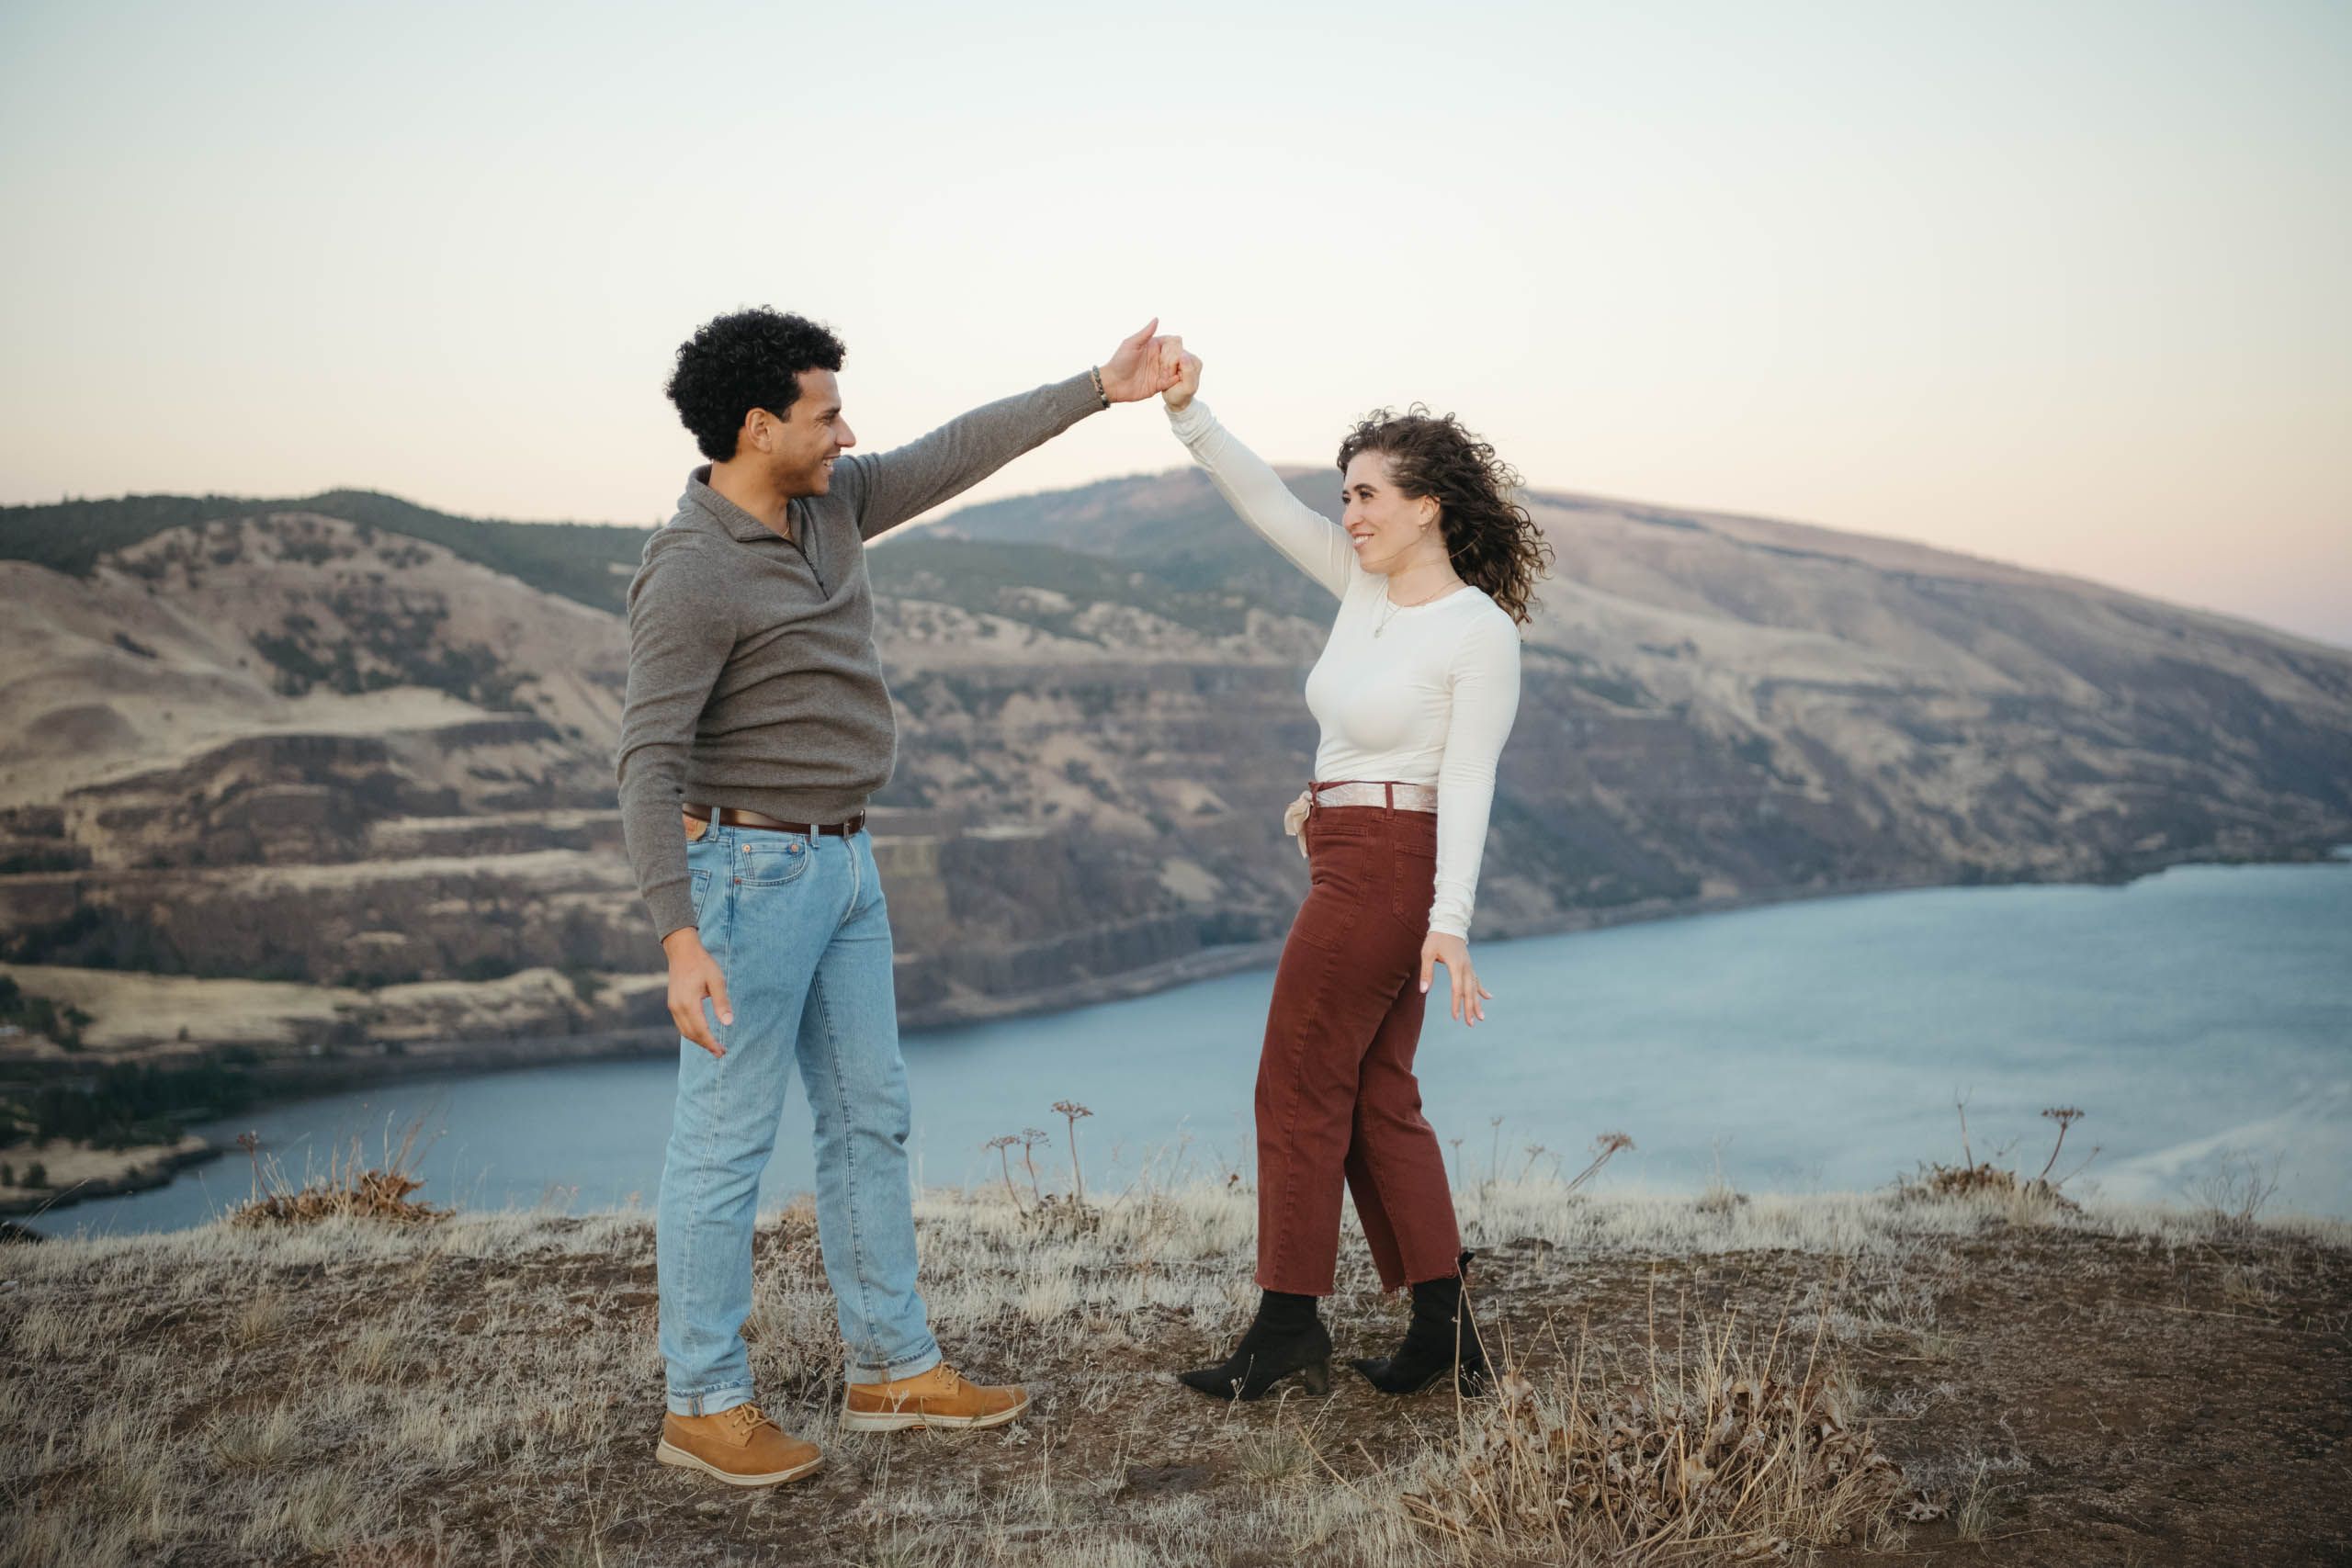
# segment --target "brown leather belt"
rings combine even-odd
[[[820,834],[847,837],[860,831],[865,824],[865,813],[861,811],[844,822],[829,824],[808,824],[789,822],[743,808],[715,807],[688,802],[682,804],[682,813],[687,817],[718,825],[791,832],[812,836]]]

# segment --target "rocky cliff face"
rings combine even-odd
[[[182,976],[255,998],[247,1036],[270,1043],[394,1032],[401,1018],[461,1035],[659,1022],[658,959],[621,857],[609,768],[627,665],[620,619],[386,528],[287,513],[168,529],[106,557],[87,578],[1,561],[0,958],[63,975]],[[1480,903],[1481,937],[1760,895],[1932,881],[2113,876],[2185,858],[2293,855],[2352,837],[2352,654],[2098,588],[1899,543],[1555,495],[1535,508],[1560,558],[1526,644],[1521,715],[1504,761]],[[901,761],[874,817],[900,949],[900,1001],[914,1023],[1100,990],[1281,934],[1305,883],[1278,815],[1305,779],[1316,737],[1299,693],[1331,607],[1186,473],[993,504],[874,550],[879,637],[899,709]],[[73,984],[101,1049],[160,1038],[153,1008],[110,1030],[99,982]],[[194,1010],[231,1038],[236,1007]]]
[[[1525,645],[1523,707],[1504,762],[1481,911],[1498,931],[1553,922],[1614,903],[1896,882],[2117,876],[2188,857],[2293,854],[2341,833],[2352,807],[2352,653],[2100,587],[1903,543],[1749,518],[1673,512],[1570,495],[1539,495],[1531,505],[1558,556]],[[1272,579],[1285,592],[1304,581],[1227,513],[1201,476],[1186,473],[993,504],[949,522],[961,534],[1032,544],[1083,544],[1174,585]],[[1293,489],[1335,514],[1332,476],[1298,474]]]

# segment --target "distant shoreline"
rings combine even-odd
[[[657,1026],[567,1034],[478,1038],[402,1044],[396,1053],[379,1045],[351,1048],[355,1055],[268,1056],[252,1066],[254,1097],[245,1111],[281,1107],[379,1084],[447,1076],[455,1078],[526,1068],[669,1056],[678,1049],[673,1031]],[[2015,887],[2122,886],[2180,866],[2222,868],[2344,863],[2350,846],[2329,846],[2279,856],[2232,861],[2185,857],[2101,882],[2076,878],[1984,883],[1901,879],[1829,888],[1789,889],[1577,911],[1481,941],[1503,942],[1752,910],[1781,905],[1906,892]],[[984,1023],[1038,1017],[1140,998],[1194,983],[1273,966],[1283,944],[1276,940],[1212,948],[1131,970],[1015,997],[913,1010],[900,1016],[901,1032],[911,1035]],[[191,1152],[177,1145],[154,1145],[120,1151],[127,1170],[103,1183],[27,1198],[0,1197],[0,1215],[51,1213],[82,1201],[166,1186],[185,1168],[219,1156],[223,1151],[210,1145]]]
[[[7,1150],[8,1162],[20,1173],[34,1163],[47,1168],[51,1184],[38,1189],[13,1187],[0,1189],[0,1218],[35,1218],[85,1201],[118,1196],[167,1185],[181,1170],[219,1158],[224,1150],[191,1133],[171,1144],[133,1145],[119,1149],[90,1148],[58,1140]]]

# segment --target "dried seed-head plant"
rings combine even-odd
[[[2086,1113],[2078,1108],[2060,1107],[2042,1110],[2041,1116],[2052,1120],[2058,1124],[2058,1134],[2048,1159],[2036,1179],[2045,1179],[2054,1164],[2062,1148],[2066,1131],[2072,1122],[2082,1118]]]
[[[1073,1201],[1080,1206],[1084,1204],[1084,1189],[1076,1140],[1075,1128],[1077,1120],[1093,1115],[1089,1108],[1072,1100],[1065,1100],[1055,1102],[1051,1109],[1065,1116],[1068,1123],[1073,1182]]]
[[[1009,1165],[1009,1149],[1022,1142],[1015,1134],[1002,1134],[991,1139],[983,1147],[1000,1153],[1001,1171],[1009,1197],[1017,1212],[1021,1207],[1017,1194],[1011,1179]]]
[[[1036,1146],[1048,1139],[1049,1134],[1040,1129],[1025,1128],[1018,1136],[1020,1145],[1023,1149],[1024,1164],[1033,1185],[1033,1195],[1041,1206],[1044,1201],[1041,1182],[1034,1162],[1033,1151]]]
[[[1599,1171],[1615,1153],[1634,1148],[1634,1140],[1621,1132],[1608,1132],[1598,1136],[1592,1145],[1596,1154],[1589,1164],[1566,1184],[1566,1190],[1573,1192]]]

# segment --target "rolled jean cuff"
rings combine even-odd
[[[667,1393],[667,1405],[670,1413],[682,1416],[707,1416],[752,1402],[755,1396],[752,1383],[745,1382],[694,1394]]]
[[[920,1375],[941,1364],[944,1357],[934,1339],[926,1338],[924,1344],[919,1348],[882,1365],[862,1362],[853,1359],[847,1364],[847,1380],[854,1383],[872,1383],[896,1381]]]

